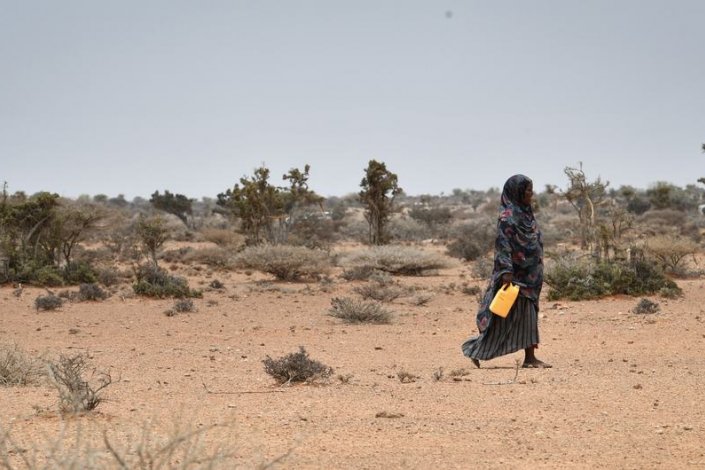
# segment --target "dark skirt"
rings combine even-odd
[[[487,327],[480,335],[469,339],[461,346],[465,356],[479,360],[487,360],[539,345],[538,315],[533,301],[520,295],[507,317],[503,318],[493,314]]]

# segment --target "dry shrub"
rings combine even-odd
[[[374,302],[358,301],[346,297],[341,298],[333,298],[331,301],[332,306],[328,313],[332,316],[341,319],[347,323],[362,323],[387,324],[391,322],[392,313],[385,309],[379,304]]]
[[[401,383],[412,383],[417,381],[420,377],[416,375],[404,370],[401,370],[397,372],[397,376]]]
[[[40,378],[43,374],[43,366],[40,360],[30,357],[21,349],[16,345],[0,345],[0,386],[23,386],[37,384]]]
[[[238,248],[243,246],[245,242],[245,237],[241,234],[235,232],[231,230],[218,228],[204,228],[200,231],[204,239],[221,247],[232,248]]]
[[[61,307],[64,301],[59,297],[53,294],[49,294],[44,296],[38,296],[35,300],[35,306],[36,310],[55,310]]]
[[[233,268],[233,258],[232,251],[221,247],[208,247],[189,251],[183,258],[183,263],[194,263],[206,265],[214,268],[226,270]]]
[[[94,410],[103,400],[102,391],[113,382],[110,374],[105,372],[97,373],[95,369],[91,371],[91,377],[97,376],[95,383],[91,384],[84,377],[89,368],[86,354],[77,354],[72,356],[60,355],[58,362],[49,362],[48,366],[50,382],[56,387],[59,394],[59,408],[64,413],[80,413]]]
[[[453,240],[447,245],[447,254],[454,257],[466,260],[474,260],[484,255],[492,248],[496,235],[496,222],[490,219],[484,219],[472,221],[462,225],[453,228],[452,233]]]
[[[363,219],[358,218],[354,216],[348,215],[342,221],[338,230],[340,236],[344,239],[364,243],[369,241],[369,224]]]
[[[634,308],[632,313],[639,314],[652,314],[657,313],[660,309],[659,304],[650,300],[646,298],[642,298]]]
[[[343,267],[350,268],[377,270],[402,275],[424,275],[439,269],[452,267],[455,263],[449,258],[437,253],[428,252],[416,248],[397,245],[386,245],[373,247],[341,256],[340,263]]]
[[[178,299],[174,304],[172,308],[174,312],[179,313],[186,313],[195,312],[196,308],[192,299]]]
[[[433,298],[433,295],[426,293],[419,293],[411,298],[411,302],[413,305],[420,306],[424,306],[430,302]]]
[[[461,293],[471,296],[476,296],[480,295],[483,291],[481,287],[477,286],[464,285],[461,289]]]
[[[287,239],[287,243],[291,245],[304,246],[311,248],[327,249],[335,242],[338,236],[336,231],[338,224],[334,221],[327,218],[316,213],[309,213],[297,220],[292,227]]]
[[[89,284],[81,284],[79,288],[78,297],[79,301],[100,301],[104,300],[110,295],[106,292],[95,283],[91,283]]]
[[[386,229],[388,234],[392,240],[401,241],[420,241],[432,238],[433,234],[429,227],[412,218],[399,217],[391,219]]]
[[[153,420],[146,422],[136,433],[113,426],[107,429],[95,423],[73,420],[65,420],[57,434],[33,441],[18,442],[14,439],[11,430],[0,427],[0,468],[53,469],[157,470],[162,469],[190,470],[196,469],[227,470],[240,467],[241,462],[232,445],[236,438],[233,423],[217,423],[201,427],[175,418],[169,428],[163,429]],[[256,468],[266,468],[287,458],[288,453]],[[115,439],[116,434],[128,437]]]
[[[368,280],[372,276],[377,273],[383,272],[373,268],[369,266],[357,266],[349,269],[345,269],[341,275],[342,278],[349,281],[358,280]]]
[[[122,275],[117,269],[110,267],[108,268],[97,269],[97,278],[99,283],[106,287],[110,287],[120,283]]]
[[[494,266],[494,261],[492,257],[481,257],[476,259],[472,267],[473,274],[478,278],[484,279],[488,279],[492,275]]]
[[[166,262],[171,264],[176,263],[186,264],[186,259],[189,254],[195,250],[191,247],[181,247],[179,248],[173,249],[165,251],[159,256],[160,259]]]
[[[330,265],[329,255],[323,251],[299,246],[277,245],[262,245],[248,247],[237,256],[237,265],[243,268],[249,268],[274,275],[278,280],[293,281],[304,279],[314,279],[328,272]]]
[[[685,212],[679,210],[669,209],[662,209],[658,210],[652,210],[648,211],[639,217],[637,220],[638,225],[642,227],[646,226],[660,233],[667,233],[677,231],[686,224],[687,216]]]
[[[263,361],[265,372],[276,380],[280,384],[295,382],[309,382],[321,378],[327,378],[333,373],[333,369],[318,361],[310,359],[304,347],[302,345],[297,353],[291,353],[277,359],[273,359],[268,355]]]
[[[692,240],[678,236],[668,235],[661,235],[649,239],[645,242],[644,247],[645,252],[656,260],[665,271],[677,273],[682,271],[682,267],[681,262],[688,256],[694,256],[699,246]]]
[[[393,283],[370,280],[367,284],[355,287],[353,290],[365,300],[370,299],[382,302],[391,302],[398,298],[409,294],[409,290]]]

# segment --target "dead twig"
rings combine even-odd
[[[513,378],[511,380],[499,382],[484,382],[483,385],[508,385],[512,384],[517,383],[517,379],[520,366],[520,361],[516,359],[515,364],[515,374]]]

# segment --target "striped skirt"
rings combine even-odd
[[[493,314],[485,331],[463,343],[462,349],[465,356],[479,360],[487,360],[528,348],[537,346],[539,342],[538,317],[534,303],[529,299],[519,296],[507,317],[503,318]]]

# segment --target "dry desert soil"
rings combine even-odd
[[[624,297],[578,302],[542,300],[538,357],[553,364],[553,369],[515,369],[522,352],[490,361],[477,370],[461,353],[460,344],[475,331],[476,296],[463,293],[463,286],[485,286],[485,280],[474,278],[469,263],[425,277],[395,277],[396,282],[432,297],[422,306],[405,296],[386,305],[394,313],[390,325],[346,324],[328,314],[333,297],[355,296],[352,289],[363,281],[347,282],[333,271],[331,283],[283,283],[258,273],[189,271],[189,284],[204,291],[202,299],[195,299],[196,312],[166,316],[174,299],[155,300],[129,295],[129,285],[102,302],[71,302],[54,311],[36,311],[34,301],[45,289],[26,287],[18,297],[13,286],[0,287],[0,343],[17,345],[32,356],[86,353],[97,370],[110,372],[115,381],[103,391],[105,400],[93,412],[80,416],[62,416],[57,410],[57,394],[50,384],[0,388],[0,428],[13,438],[8,460],[23,468],[23,459],[74,446],[102,446],[104,435],[122,455],[134,456],[136,443],[147,432],[159,438],[177,427],[196,432],[204,452],[217,444],[232,454],[221,468],[371,469],[382,468],[705,468],[705,279],[677,280],[685,295],[678,299],[650,298],[661,306],[658,314],[631,313],[639,299]],[[335,369],[328,381],[280,386],[264,370],[262,361],[297,351],[303,345],[311,357]],[[225,284],[222,290],[207,287],[214,278]]]

